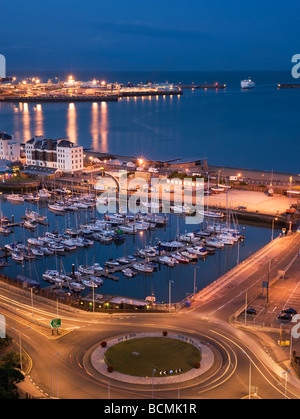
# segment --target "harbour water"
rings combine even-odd
[[[226,84],[227,88],[218,90],[212,89],[184,89],[183,96],[131,98],[122,98],[119,102],[109,103],[90,103],[0,104],[0,130],[13,134],[16,140],[23,143],[37,134],[43,134],[49,138],[67,137],[75,143],[98,151],[161,160],[180,158],[191,160],[198,158],[207,157],[210,164],[216,165],[299,173],[299,165],[296,157],[300,151],[299,141],[300,129],[299,113],[300,109],[300,89],[277,89],[277,83],[294,83],[290,72],[280,72],[195,72],[181,73],[177,72],[135,73],[93,73],[73,74],[75,78],[80,80],[103,79],[108,82],[137,83],[149,81],[188,84],[196,84],[215,81]],[[256,88],[244,92],[240,86],[240,81],[249,75],[256,81]],[[43,82],[57,74],[38,74]],[[66,79],[68,75],[60,75],[61,80]]]
[[[96,289],[97,293],[122,296],[132,298],[144,299],[148,296],[154,295],[157,302],[168,302],[170,281],[172,281],[171,292],[171,302],[179,302],[194,291],[194,285],[198,291],[204,287],[269,242],[271,238],[271,229],[265,226],[244,225],[240,224],[240,229],[245,235],[245,240],[231,246],[227,246],[220,250],[216,250],[215,254],[207,256],[203,259],[184,265],[179,264],[173,267],[158,264],[158,269],[151,274],[139,273],[134,278],[127,278],[120,272],[114,274],[119,280],[104,279],[103,285]],[[114,242],[108,245],[95,241],[92,247],[78,249],[63,256],[45,256],[21,263],[17,263],[8,258],[9,266],[3,268],[1,272],[11,277],[22,275],[40,283],[42,287],[50,287],[50,283],[43,280],[42,275],[48,269],[60,270],[71,273],[73,263],[76,271],[80,265],[90,265],[97,262],[104,267],[104,263],[109,260],[136,254],[139,250],[149,246],[156,246],[159,241],[173,240],[177,235],[197,229],[200,225],[186,224],[184,217],[173,214],[168,214],[168,224],[163,227],[158,227],[153,230],[141,231],[134,235],[127,234],[123,242]],[[27,245],[27,239],[31,237],[37,238],[47,232],[57,231],[62,232],[69,227],[78,228],[94,217],[103,217],[94,210],[81,210],[75,213],[68,213],[62,216],[49,211],[47,202],[42,200],[37,204],[27,202],[20,204],[9,203],[4,195],[1,199],[1,210],[4,215],[13,216],[15,222],[22,221],[26,209],[36,211],[41,215],[46,216],[49,226],[39,225],[36,231],[27,230],[23,227],[14,227],[13,233],[8,236],[0,236],[0,247],[18,241]],[[279,230],[275,230],[275,237],[279,234]],[[86,289],[85,293],[90,293],[92,289]]]

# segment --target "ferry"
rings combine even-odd
[[[249,78],[248,79],[242,80],[241,83],[241,88],[244,89],[248,89],[255,88],[256,86],[255,82]]]

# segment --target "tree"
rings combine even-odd
[[[3,348],[8,347],[10,344],[12,340],[12,338],[8,336],[4,337],[6,338],[0,338],[0,349]]]
[[[24,380],[24,376],[21,371],[14,368],[9,364],[4,364],[0,369],[0,400],[7,399],[19,399],[18,389],[16,385]]]
[[[4,356],[0,362],[0,366],[3,365],[8,365],[13,368],[21,368],[20,355],[18,352],[14,351],[10,351]],[[23,357],[22,358],[23,360]]]

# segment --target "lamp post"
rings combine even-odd
[[[242,350],[242,353],[246,355],[249,359],[250,362],[249,367],[249,391],[248,398],[251,399],[251,389],[252,373],[252,361],[248,354]]]
[[[59,356],[60,354],[61,353],[57,353],[57,354],[52,356],[51,359],[51,397],[53,400],[53,359],[55,356]],[[57,400],[58,398],[58,375],[57,366],[56,368],[56,386]]]
[[[154,387],[153,378],[156,371],[156,369],[153,369],[152,378],[152,400],[154,397]]]
[[[14,330],[19,334],[19,350],[20,362],[20,366],[21,372],[23,368],[22,355],[22,331],[18,330],[13,327],[10,327]],[[32,327],[27,327],[21,330],[27,329],[29,329]],[[25,336],[29,339],[26,335]]]
[[[272,232],[271,241],[273,241],[274,237],[274,225],[276,220],[277,222],[278,218],[277,217],[275,218],[273,218],[272,223]]]
[[[285,375],[285,399],[287,399],[287,389],[288,377],[288,373],[291,371],[289,370],[285,371],[281,374]]]

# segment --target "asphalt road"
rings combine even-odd
[[[186,308],[175,314],[133,314],[111,315],[105,314],[67,311],[59,307],[59,314],[54,307],[34,301],[33,307],[29,298],[18,296],[2,289],[0,299],[1,311],[6,317],[7,331],[30,357],[32,361],[32,367],[29,372],[30,378],[37,387],[42,397],[68,399],[144,399],[148,400],[181,399],[236,399],[247,398],[249,394],[249,387],[255,387],[259,398],[270,399],[300,398],[300,381],[293,375],[288,373],[288,381],[285,380],[284,368],[275,362],[272,356],[266,352],[262,333],[230,323],[231,315],[244,304],[246,291],[249,296],[256,292],[262,278],[267,274],[266,267],[263,263],[262,266],[245,281],[218,297],[207,302],[195,301],[190,308]],[[101,376],[92,366],[90,360],[91,351],[103,340],[127,333],[158,332],[165,330],[182,333],[207,342],[215,353],[215,363],[212,369],[198,379],[179,385],[175,384],[166,386],[157,385],[153,386],[145,379],[145,385],[123,384],[111,378]],[[290,238],[286,248],[282,250],[280,260],[274,261],[273,272],[286,265],[299,249],[299,235]],[[48,325],[51,318],[61,317],[64,333],[57,336],[52,334],[50,329],[38,326],[37,321]],[[32,317],[36,323],[31,322]]]

